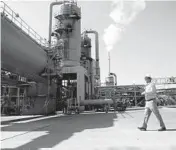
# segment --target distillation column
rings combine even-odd
[[[95,59],[96,63],[96,71],[95,80],[96,78],[98,85],[100,81],[100,73],[99,58],[99,39],[98,32],[93,30],[88,30],[90,31],[85,31],[85,33],[91,34],[95,34],[95,51],[96,57],[95,55],[96,59],[95,57],[96,61]]]
[[[93,64],[93,59],[91,55],[91,40],[86,33],[84,33],[82,34],[81,49],[81,64],[88,72],[88,79],[89,80],[85,81],[86,87],[86,99],[89,98],[89,99],[93,97],[94,93],[94,89],[95,79],[95,71],[92,69],[94,69]]]
[[[81,65],[80,64],[81,45],[81,29],[80,16],[81,16],[79,7],[77,7],[77,4],[73,2],[64,2],[64,3],[60,5],[58,11],[55,16],[56,19],[55,32],[59,34],[61,40],[62,38],[64,45],[64,67],[77,66]]]
[[[76,2],[68,1],[63,1],[62,3],[60,2],[56,2],[52,3],[50,9],[55,5],[59,4],[58,10],[54,17],[55,17],[55,25],[54,29],[53,34],[51,32],[52,23],[50,23],[50,27],[49,42],[51,42],[51,38],[50,36],[54,34],[56,33],[59,37],[58,41],[62,40],[63,44],[63,63],[64,65],[62,70],[63,76],[62,81],[67,80],[68,82],[72,80],[76,81],[76,92],[73,92],[77,94],[76,95],[77,102],[78,101],[85,98],[84,97],[85,92],[83,86],[84,88],[84,83],[85,79],[84,75],[85,73],[84,68],[80,66],[81,48],[81,19],[80,21],[81,16],[81,12],[79,7],[78,7]],[[51,18],[50,21],[52,20]]]

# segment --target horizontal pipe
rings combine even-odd
[[[81,101],[81,103],[79,104],[84,105],[95,105],[108,104],[113,104],[113,100],[111,99],[96,99],[94,100],[87,100]]]

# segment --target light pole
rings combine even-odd
[[[108,56],[109,64],[109,75],[110,73],[110,52],[108,52]]]
[[[136,91],[136,85],[134,80],[133,82],[134,90],[134,94],[135,106],[137,106]]]

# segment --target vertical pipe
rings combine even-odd
[[[98,32],[95,32],[96,39],[95,43],[96,41],[95,45],[96,44],[95,46],[96,50],[96,65],[97,75],[98,77],[96,78],[100,78],[100,74],[99,61],[99,39]]]
[[[17,109],[18,113],[17,111],[18,115],[20,111],[19,112],[20,104],[20,89],[21,88],[17,87]]]
[[[133,83],[134,87],[134,94],[135,106],[137,106],[137,102],[136,93],[136,87],[135,83]]]
[[[117,78],[116,74],[114,74],[115,78],[115,85],[117,85]]]
[[[53,10],[53,6],[58,5],[60,5],[67,2],[69,3],[69,1],[61,1],[59,2],[54,2],[50,4],[50,8],[49,17],[49,33],[48,38],[49,48],[51,45],[51,39],[52,25],[52,20]]]

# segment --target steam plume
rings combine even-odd
[[[112,19],[114,22],[114,23],[109,25],[109,27],[104,30],[103,40],[104,40],[106,47],[107,51],[108,51],[112,50],[115,44],[121,39],[121,35],[125,30],[126,26],[132,22],[140,11],[144,10],[146,5],[144,0],[128,0],[130,1],[122,0],[114,0],[112,4],[113,9],[112,10],[109,15]]]

